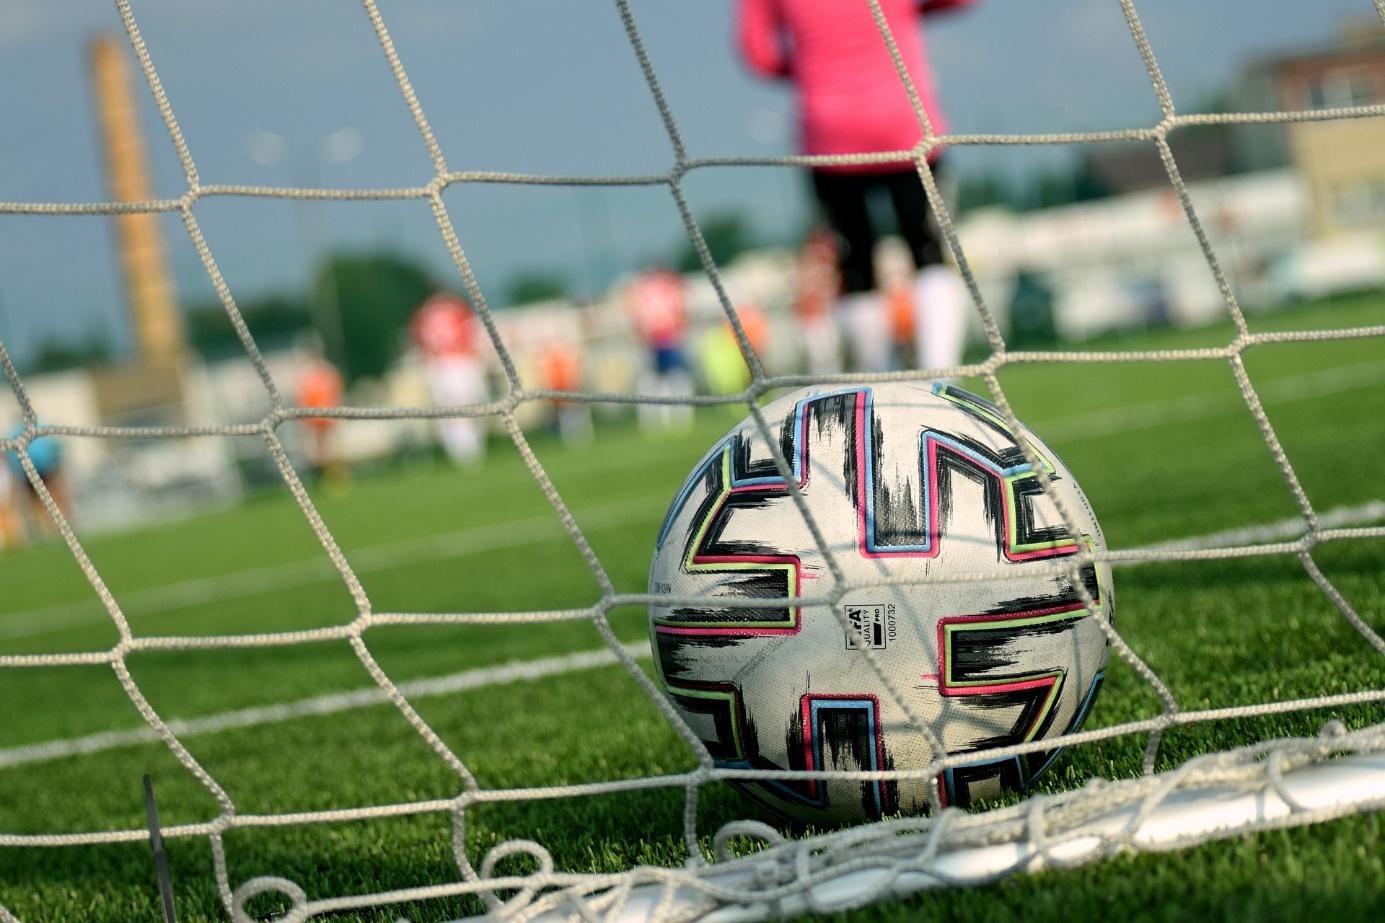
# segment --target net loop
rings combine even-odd
[[[1265,770],[1268,787],[1295,812],[1305,812],[1310,809],[1296,799],[1286,786],[1283,774],[1284,764],[1286,756],[1285,752],[1281,750],[1272,750],[1266,760]]]
[[[1046,799],[1042,797],[1035,797],[1031,801],[1026,812],[1025,824],[1027,840],[1036,857],[1043,862],[1051,861],[1051,846],[1047,832],[1047,821],[1045,816],[1046,804]]]
[[[248,880],[234,891],[232,906],[233,920],[237,923],[258,923],[258,918],[250,915],[246,908],[246,904],[256,897],[267,894],[278,894],[288,898],[293,906],[279,918],[284,923],[301,923],[308,918],[308,899],[304,890],[292,880],[275,876],[262,876]]]
[[[769,824],[759,821],[744,819],[726,823],[719,829],[714,838],[713,845],[714,856],[718,862],[732,861],[735,857],[730,848],[731,841],[738,837],[762,840],[773,846],[782,846],[787,842],[782,834]]]
[[[493,889],[485,889],[481,893],[493,908],[492,912],[502,914],[528,905],[554,872],[554,863],[551,855],[545,847],[535,841],[524,839],[517,839],[502,843],[488,851],[482,860],[479,872],[482,881],[495,878],[495,868],[502,861],[513,856],[526,855],[534,859],[539,869],[526,877],[527,884],[508,900],[502,901]]]

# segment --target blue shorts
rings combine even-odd
[[[41,478],[46,479],[57,472],[60,467],[62,450],[59,441],[53,437],[41,437],[29,442],[27,452],[34,466]],[[12,474],[21,481],[28,480],[17,452],[11,451],[5,453],[5,462]],[[14,438],[23,433],[22,425],[9,433],[8,438]]]
[[[687,369],[687,364],[680,347],[672,346],[661,346],[654,349],[654,367],[657,374],[664,375],[674,371]]]

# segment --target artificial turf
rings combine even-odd
[[[1223,359],[1173,362],[1025,363],[1003,367],[999,378],[1017,413],[1055,448],[1082,483],[1115,549],[1281,520],[1298,508]],[[500,441],[477,473],[416,462],[361,476],[347,495],[313,489],[313,499],[359,576],[374,612],[519,611],[593,606],[600,586],[513,448]],[[935,893],[858,912],[862,919],[987,919],[1295,919],[1328,907],[1340,919],[1377,918],[1385,877],[1380,817],[1367,815],[1304,830],[1244,837],[1175,854],[1122,858],[1087,869],[1026,876],[966,892]],[[1333,608],[1293,555],[1117,569],[1117,626],[1135,650],[1161,675],[1184,709],[1243,704],[1385,686],[1385,663]],[[139,638],[236,635],[321,628],[351,621],[357,608],[286,491],[265,491],[232,508],[123,533],[81,537]],[[620,667],[604,667],[416,700],[418,710],[486,788],[540,786],[678,773],[695,759]],[[389,704],[186,737],[185,744],[246,815],[448,798],[460,780]],[[1379,500],[1385,432],[1385,340],[1374,338],[1252,346],[1244,362],[1306,494],[1319,512]],[[533,445],[618,592],[643,593],[654,531],[680,480],[733,417],[721,408],[702,412],[689,436],[648,441],[621,420],[601,424],[593,446],[569,449],[538,435]],[[215,817],[217,804],[158,742],[0,768],[0,835],[53,834],[143,827],[142,774],[154,775],[165,826]],[[297,880],[314,897],[362,893],[453,880],[446,814],[234,831],[226,838],[232,883],[266,873]],[[367,687],[370,678],[344,639],[285,647],[141,651],[127,657],[130,673],[163,718],[186,719]],[[681,864],[681,789],[650,790],[479,807],[468,813],[467,843],[475,861],[491,846],[515,836],[540,840],[569,871],[619,871],[636,864]],[[157,919],[157,896],[145,843],[0,849],[0,904],[25,921]],[[48,543],[0,556],[0,655],[105,650],[118,636],[65,547]],[[384,670],[398,682],[599,647],[602,640],[587,620],[516,625],[377,627],[363,637]],[[0,669],[0,750],[141,725],[108,665]],[[1311,734],[1333,717],[1354,727],[1385,720],[1385,708],[1360,706],[1185,727],[1166,735],[1159,765],[1273,736]],[[1312,557],[1370,625],[1385,631],[1385,539],[1325,543]],[[1040,785],[1048,791],[1138,772],[1145,738],[1128,737],[1070,750]],[[169,845],[180,920],[222,919],[205,838],[176,838]],[[1361,297],[1252,317],[1252,329],[1333,329],[1385,322],[1385,299]],[[1088,726],[1100,727],[1158,714],[1158,699],[1125,663],[1115,662]],[[1234,331],[1225,326],[1104,338],[1083,348],[1123,351],[1227,344]],[[480,907],[455,899],[381,909],[341,918],[442,920]],[[701,798],[702,832],[757,809],[720,785]],[[645,637],[644,613],[622,606],[609,613],[616,635],[629,642]]]

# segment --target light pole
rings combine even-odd
[[[364,139],[358,127],[346,126],[335,130],[320,138],[307,156],[292,156],[296,150],[282,135],[263,129],[254,130],[245,140],[245,151],[250,160],[264,167],[275,167],[287,162],[290,176],[299,187],[316,189],[322,169],[344,164],[356,158],[364,147]],[[325,354],[338,368],[345,372],[345,339],[335,275],[329,254],[327,255],[321,299],[312,296],[310,281],[309,302],[315,325],[322,337]],[[306,249],[314,256],[326,254],[325,235],[317,198],[298,198],[300,221]]]

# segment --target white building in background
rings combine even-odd
[[[959,237],[989,306],[996,312],[1004,329],[1016,272],[1025,269],[1040,273],[1053,291],[1056,327],[1064,339],[1081,340],[1106,331],[1142,326],[1158,320],[1182,327],[1210,322],[1226,315],[1226,307],[1214,276],[1178,198],[1171,187],[1026,213],[991,208],[974,212],[959,224]],[[1286,169],[1231,176],[1187,184],[1194,207],[1229,284],[1247,306],[1277,302],[1284,293],[1275,291],[1274,269],[1297,253],[1309,235],[1309,213],[1306,192],[1296,172]]]
[[[189,508],[229,502],[239,496],[242,488],[229,439],[209,437],[170,439],[63,435],[60,439],[64,474],[70,483],[74,517],[85,532],[178,513]],[[24,385],[40,424],[71,427],[140,426],[155,424],[164,408],[152,408],[137,418],[113,419],[103,413],[100,397],[101,376],[89,370],[78,369],[23,377]],[[222,417],[214,402],[206,367],[194,364],[187,368],[183,382],[183,406],[177,409],[189,423],[221,423]],[[16,415],[0,420],[6,433],[19,423]]]

